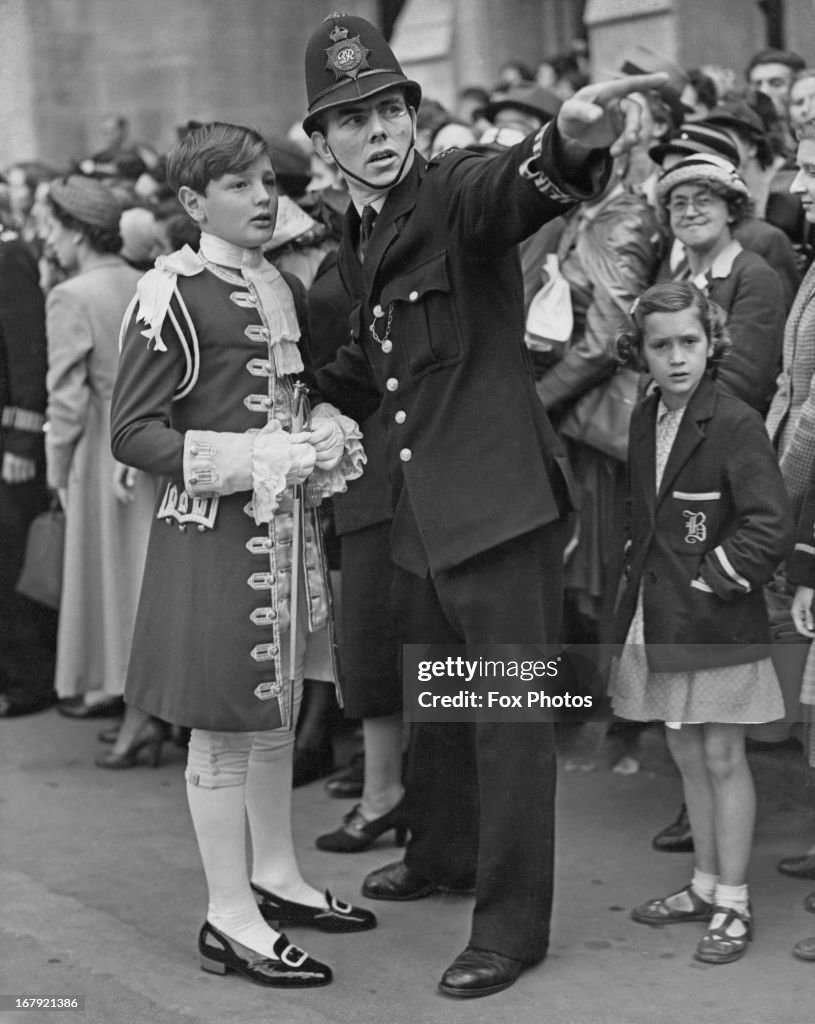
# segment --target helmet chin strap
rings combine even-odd
[[[410,143],[395,175],[391,181],[385,184],[371,182],[356,174],[345,167],[336,156],[326,137],[326,145],[334,161],[345,176],[358,182],[374,192],[384,193],[394,186],[400,179],[408,159],[415,146],[415,119],[411,114],[412,126],[412,131]]]

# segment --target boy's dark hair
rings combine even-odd
[[[708,359],[708,368],[718,366],[731,347],[731,339],[726,325],[727,313],[693,284],[685,282],[668,282],[655,285],[646,290],[633,304],[628,315],[628,327],[619,334],[616,341],[617,356],[622,365],[642,372],[648,372],[643,353],[646,318],[655,313],[674,313],[693,308],[713,349]]]
[[[765,64],[776,63],[788,66],[795,74],[806,67],[806,62],[800,55],[793,51],[771,48],[767,48],[753,55],[745,70],[745,77],[749,80],[750,73],[757,66]]]
[[[167,158],[167,182],[176,194],[182,186],[186,186],[203,195],[210,183],[229,173],[240,173],[265,154],[271,159],[270,149],[265,139],[253,129],[243,126],[220,122],[212,122],[195,127],[174,145]]]

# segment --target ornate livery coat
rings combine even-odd
[[[292,578],[292,489],[285,489],[269,522],[257,524],[252,490],[212,497],[190,485],[215,481],[208,444],[185,445],[185,432],[204,430],[237,434],[256,433],[276,420],[286,432],[291,426],[294,376],[277,372],[270,325],[257,287],[237,270],[206,263],[206,268],[177,278],[160,332],[151,334],[134,309],[126,325],[112,414],[112,443],[117,459],[162,476],[152,531],[126,689],[126,700],[167,721],[209,730],[252,731],[291,726],[291,695],[285,673]],[[308,506],[303,517],[301,590],[306,614],[297,628],[313,631],[330,626],[330,597],[316,510]],[[299,346],[305,366],[300,379],[314,385],[309,363],[304,289],[294,276],[282,275],[294,299],[301,335]],[[334,472],[322,493],[345,488],[341,478],[359,474]]]

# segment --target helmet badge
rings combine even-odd
[[[367,58],[371,50],[362,45],[359,35],[348,39],[348,29],[335,24],[329,37],[334,43],[325,50],[327,58],[326,68],[333,71],[338,81],[344,77],[355,79],[361,71],[371,68]]]

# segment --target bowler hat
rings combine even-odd
[[[390,47],[378,29],[363,18],[342,13],[334,13],[328,17],[312,35],[307,45],[305,63],[308,111],[302,127],[309,136],[319,127],[318,113],[369,97],[384,90],[398,86],[403,87],[409,105],[417,110],[421,101],[421,89],[418,83],[406,77]]]

